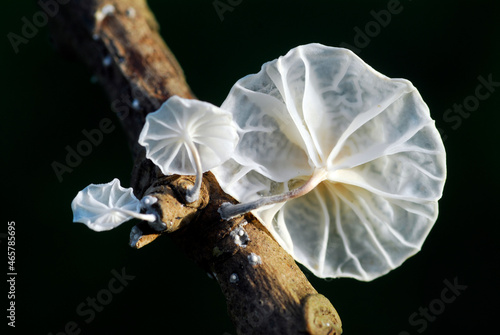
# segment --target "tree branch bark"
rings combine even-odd
[[[256,218],[250,214],[229,220],[222,220],[217,210],[223,202],[237,202],[221,190],[213,174],[205,172],[199,200],[189,204],[184,200],[185,189],[195,182],[192,176],[164,176],[154,164],[145,158],[145,152],[137,141],[147,114],[154,111],[173,94],[186,98],[194,98],[177,61],[160,36],[157,22],[144,0],[119,0],[109,1],[96,0],[74,1],[59,6],[59,13],[52,18],[51,25],[54,42],[62,53],[78,56],[99,79],[109,96],[113,108],[124,127],[135,162],[132,174],[132,186],[139,199],[148,194],[160,200],[154,205],[167,225],[166,230],[159,234],[143,221],[134,228],[131,237],[131,246],[140,248],[156,239],[160,235],[168,233],[184,252],[218,281],[227,302],[229,314],[239,334],[341,334],[341,321],[332,304],[312,287],[291,256],[285,252]]]

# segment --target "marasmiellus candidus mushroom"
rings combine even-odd
[[[120,186],[120,181],[116,178],[112,181],[105,184],[91,184],[78,193],[72,202],[73,217],[73,221],[83,223],[95,231],[104,231],[112,229],[129,220],[135,218],[153,223],[158,220],[157,215],[150,213],[146,214],[141,212],[142,208],[148,209],[150,205],[156,201],[156,198],[150,197],[145,197],[141,202],[134,196],[132,188],[124,188]]]
[[[220,108],[231,112],[239,128],[240,141],[231,159],[212,171],[225,191],[242,203],[237,205],[225,204],[219,210],[224,219],[251,210],[265,225],[283,248],[318,277],[351,277],[367,281],[380,276],[397,267],[419,250],[437,218],[438,212],[437,201],[441,198],[446,176],[445,149],[427,106],[414,86],[408,80],[388,78],[376,71],[347,49],[329,47],[318,44],[309,44],[292,49],[284,56],[263,65],[260,72],[239,79]]]
[[[198,200],[203,173],[221,164],[231,157],[238,141],[237,126],[233,121],[231,113],[225,111],[209,103],[196,100],[181,98],[177,96],[171,96],[156,112],[148,114],[145,124],[139,138],[139,143],[146,148],[146,157],[159,167],[164,174],[196,175],[195,185],[186,192],[186,201],[191,202]]]

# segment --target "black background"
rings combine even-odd
[[[233,1],[232,11],[224,12],[222,22],[211,1],[155,1],[149,2],[161,26],[162,34],[184,69],[188,82],[199,99],[219,105],[237,79],[259,70],[262,63],[278,57],[297,45],[316,42],[332,46],[351,44],[368,64],[388,76],[410,79],[419,90],[443,134],[447,150],[448,178],[440,205],[440,215],[421,252],[387,275],[368,283],[347,279],[322,280],[305,271],[317,290],[328,297],[337,309],[344,323],[344,334],[373,334],[396,335],[419,334],[486,333],[486,329],[497,324],[499,292],[499,215],[500,161],[498,157],[500,86],[466,116],[446,111],[454,105],[472,101],[481,76],[500,83],[500,9],[497,1],[401,1],[396,14],[363,45],[355,37],[355,26],[362,31],[377,26],[373,13],[386,9],[390,1]],[[224,299],[217,284],[187,258],[165,237],[138,251],[127,247],[130,223],[109,232],[95,233],[82,224],[72,222],[71,201],[78,191],[91,183],[107,182],[117,177],[128,187],[132,162],[123,133],[101,87],[91,82],[92,75],[81,63],[63,59],[49,43],[48,30],[45,26],[15,53],[7,37],[8,32],[21,34],[23,16],[30,20],[38,10],[34,2],[11,0],[2,2],[1,39],[1,171],[3,225],[0,233],[5,234],[10,220],[16,223],[16,327],[14,333],[45,334],[62,332],[69,322],[75,322],[81,334],[236,334],[226,312]],[[96,129],[103,118],[110,118],[116,126],[81,164],[59,182],[51,166],[54,161],[64,163],[67,145],[73,148],[84,138],[82,130]],[[111,296],[111,301],[92,317],[77,312],[77,307],[108,287],[114,271],[123,271],[134,277],[122,291]],[[452,302],[440,303],[446,280],[466,286]],[[2,283],[7,279],[6,236],[0,235],[2,258]],[[418,315],[411,323],[410,316],[427,307],[439,308],[431,322]],[[4,313],[8,302],[6,289],[1,293]]]

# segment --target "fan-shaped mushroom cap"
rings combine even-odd
[[[104,231],[112,229],[124,222],[136,217],[144,219],[148,218],[146,214],[140,215],[140,201],[134,196],[132,188],[127,189],[120,186],[120,181],[116,178],[112,181],[105,184],[91,184],[77,194],[73,201],[71,206],[73,211],[73,221],[83,223],[95,231]],[[148,217],[154,219],[154,216]]]
[[[240,79],[233,87],[221,108],[231,112],[240,129],[240,141],[231,160],[213,170],[223,189],[242,203],[250,202],[265,196],[281,194],[298,187],[319,171],[326,171],[326,177],[318,186],[304,196],[253,211],[286,250],[319,277],[352,277],[362,280],[371,280],[390,271],[419,250],[437,217],[438,211],[437,200],[441,197],[446,175],[444,146],[426,105],[413,85],[405,79],[390,79],[374,70],[349,50],[310,44],[292,49],[287,55],[263,65],[260,72]]]
[[[196,151],[200,158],[203,173],[207,171],[229,159],[234,150],[238,140],[236,127],[232,120],[232,115],[209,103],[196,100],[184,99],[177,96],[171,96],[156,112],[148,114],[144,127],[139,138],[139,143],[147,149],[146,156],[154,162],[161,169],[164,174],[175,174],[192,175],[196,174]]]

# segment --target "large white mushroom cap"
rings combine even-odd
[[[419,251],[438,215],[437,201],[441,197],[446,176],[445,150],[428,108],[413,85],[405,79],[391,79],[377,72],[349,50],[313,44],[293,48],[284,56],[263,65],[260,72],[240,79],[233,87],[221,108],[230,112],[240,128],[240,141],[231,159],[213,171],[224,190],[242,203],[250,202],[265,196],[281,194],[302,185],[313,175],[324,175],[323,180],[312,191],[301,197],[253,211],[278,241],[294,258],[320,277],[352,277],[362,280],[371,280],[397,267],[406,259]]]

